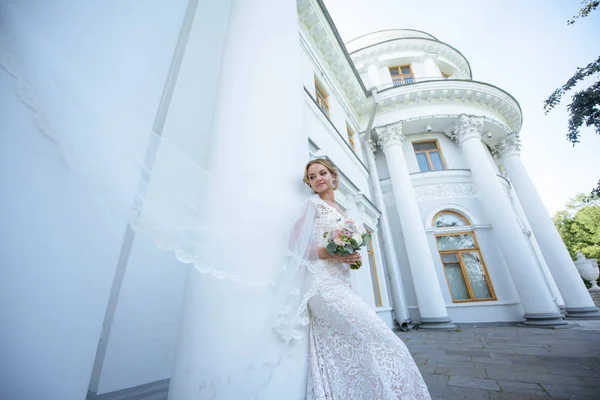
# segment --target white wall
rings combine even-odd
[[[112,215],[104,203],[86,189],[74,174],[68,170],[58,154],[56,146],[37,131],[30,112],[16,99],[13,79],[0,69],[1,114],[0,157],[0,184],[4,190],[0,202],[1,247],[0,256],[0,398],[14,400],[47,399],[84,399],[87,390],[125,225],[124,221]]]
[[[10,399],[83,399],[87,392],[125,228],[125,221],[111,213],[101,198],[90,192],[78,176],[68,170],[56,146],[37,131],[30,112],[16,100],[13,79],[0,69],[2,104],[1,184],[10,195],[1,197],[0,220],[3,225],[0,280],[1,314],[0,397]],[[149,132],[157,109],[186,2],[139,4],[134,2],[74,3],[65,0],[51,3],[19,4],[10,17],[18,33],[15,40],[26,61],[37,61],[26,66],[69,77],[64,81],[46,81],[62,90],[75,90],[115,124]],[[179,271],[169,267],[173,259],[139,238],[135,243],[113,329],[114,336],[107,353],[104,373],[118,375],[124,367],[135,369],[146,363],[143,369],[129,371],[138,378],[120,375],[123,386],[133,382],[144,383],[163,376],[176,330],[180,295],[176,290]],[[120,352],[126,362],[112,357]],[[64,105],[45,102],[44,107]],[[120,384],[109,384],[105,387],[120,388]],[[52,123],[54,107],[48,114]],[[110,369],[118,363],[121,370]],[[58,99],[64,93],[53,93]]]
[[[415,142],[429,140],[437,140],[444,160],[446,165],[446,169],[467,169],[467,166],[459,146],[454,143],[450,138],[443,133],[426,133],[422,134],[407,135],[403,145],[403,149],[409,173],[416,173],[420,172],[413,145],[412,143]]]
[[[370,192],[368,184],[368,174],[364,168],[345,143],[345,138],[340,137],[337,132],[333,129],[323,114],[317,107],[312,100],[305,96],[305,104],[303,112],[303,128],[307,136],[326,154],[333,160],[341,171],[365,194],[370,198]],[[357,136],[357,146],[359,144]]]
[[[169,253],[157,249],[146,236],[137,235],[133,244],[106,350],[106,354],[98,380],[97,394],[169,378],[172,371],[176,348],[180,333],[180,323],[187,268],[180,263]],[[187,44],[164,126],[163,137],[182,150],[186,156],[200,165],[206,165],[209,154],[212,124],[222,64],[222,55],[227,33],[227,22],[230,17],[228,2],[200,2],[193,18],[193,24],[188,37],[182,38]],[[182,15],[185,1],[178,5]],[[171,53],[165,55],[166,59],[171,60]],[[173,21],[181,25],[181,18]]]
[[[109,338],[105,356],[98,382],[97,394],[114,391],[156,381],[170,378],[179,334],[185,281],[187,268],[175,259],[171,253],[158,249],[147,236],[137,235],[132,247],[132,251],[125,275]]]

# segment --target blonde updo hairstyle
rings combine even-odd
[[[332,176],[333,180],[333,190],[337,190],[339,186],[339,177],[337,169],[330,160],[324,158],[322,159],[315,159],[311,160],[306,164],[305,168],[303,181],[310,187],[310,184],[308,176],[308,170],[311,165],[318,163],[324,166],[329,171]]]

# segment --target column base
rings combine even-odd
[[[594,306],[590,306],[586,307],[578,307],[566,308],[566,313],[567,311],[566,317],[570,319],[600,319],[600,309]]]
[[[560,310],[560,314],[564,317],[566,317],[567,312],[566,310],[566,306],[560,306],[559,309]]]
[[[450,317],[422,317],[419,321],[418,330],[456,330],[456,325],[452,323]]]
[[[522,316],[525,320],[521,324],[532,327],[546,327],[544,328],[563,327],[569,324],[564,320],[562,315],[557,312],[555,313],[526,313]]]

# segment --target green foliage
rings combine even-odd
[[[569,114],[569,124],[567,136],[567,140],[574,145],[579,142],[580,134],[579,129],[584,125],[593,128],[597,134],[600,134],[600,80],[598,80],[587,88],[579,91],[572,95],[571,99],[571,103],[567,105],[567,110]],[[558,105],[561,101],[564,94],[574,88],[576,84],[585,78],[594,75],[600,78],[600,57],[583,68],[578,68],[573,76],[561,87],[557,89],[548,97],[544,103],[544,110],[546,114]],[[600,6],[600,0],[583,0],[581,9],[577,15],[567,22],[568,26],[574,24],[576,19],[586,17]],[[600,180],[597,187],[592,190],[592,195],[600,196]]]
[[[572,258],[575,260],[576,251],[580,251],[586,258],[593,258],[600,259],[600,198],[588,196],[584,194],[579,194],[568,202],[565,210],[558,211],[554,217],[554,223],[566,246]]]
[[[599,80],[586,89],[576,92],[571,98],[571,102],[567,107],[570,117],[567,138],[573,145],[579,142],[580,133],[579,128],[583,125],[594,128],[596,133],[600,134],[600,82]],[[552,95],[548,97],[544,103],[544,109],[546,114],[560,103],[564,94],[572,89],[578,82],[591,75],[600,74],[600,57],[583,68],[577,68],[576,73],[561,87],[555,90]]]
[[[585,18],[590,12],[594,10],[600,5],[600,1],[596,0],[583,0],[582,3],[583,5],[578,14],[572,17],[572,19],[567,21],[567,25],[571,25],[575,23],[575,19],[581,18]]]

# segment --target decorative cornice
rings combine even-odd
[[[522,124],[522,113],[519,103],[507,92],[493,85],[483,82],[454,79],[438,79],[421,81],[417,79],[416,83],[386,88],[378,92],[379,112],[386,112],[407,107],[413,107],[417,105],[446,104],[462,105],[467,104],[487,110],[491,110],[500,114],[511,131],[519,131]],[[361,113],[366,113],[371,105],[367,104],[357,110]]]
[[[466,140],[474,138],[481,139],[481,135],[483,134],[484,117],[463,114],[459,115],[457,124],[455,128],[448,136],[460,145]]]
[[[493,146],[492,151],[492,155],[497,159],[501,159],[510,156],[515,155],[519,155],[521,146],[519,135],[514,132],[502,138],[499,143]]]
[[[438,54],[426,52],[422,55],[420,60],[421,62],[425,62],[426,60],[431,59],[434,61],[436,61],[439,57],[439,55]]]
[[[394,53],[413,51],[430,53],[435,54],[446,59],[457,68],[456,75],[461,78],[468,79],[472,79],[470,66],[463,54],[453,47],[441,41],[432,39],[416,37],[403,37],[401,38],[394,38],[387,40],[353,51],[350,55],[359,70],[365,61],[380,56],[388,56]]]
[[[417,201],[425,201],[437,199],[459,198],[472,197],[481,197],[475,183],[445,183],[443,184],[439,184],[419,186],[414,188]],[[395,205],[396,200],[392,190],[383,195],[384,204],[388,207]]]
[[[312,44],[320,54],[328,68],[339,84],[339,86],[352,106],[357,108],[365,103],[367,98],[367,92],[360,77],[341,40],[334,25],[324,7],[321,7],[320,0],[299,0],[297,3],[297,8],[301,30],[305,32],[307,37],[310,37]]]
[[[479,197],[479,193],[477,187],[474,183],[450,183],[446,184],[440,184],[421,186],[415,187],[415,194],[418,201],[422,201],[434,199],[445,198],[470,197]]]
[[[378,143],[384,149],[390,145],[395,144],[401,144],[405,138],[402,132],[402,121],[395,123],[375,128],[374,129],[378,136]]]

